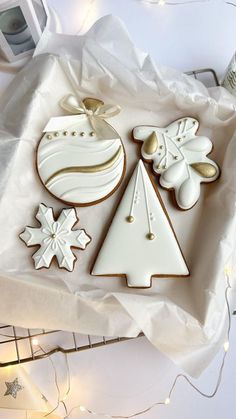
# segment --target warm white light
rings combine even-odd
[[[226,341],[223,346],[224,346],[224,350],[226,353],[229,349],[229,341]]]
[[[34,338],[33,340],[32,338],[32,342],[33,346],[37,346],[39,343],[38,339]]]
[[[225,274],[227,275],[231,274],[231,269],[230,265],[226,265],[224,269]]]
[[[164,0],[159,0],[158,4],[161,6],[165,5],[166,1]]]
[[[86,410],[87,409],[83,406],[80,406],[80,410],[81,412],[85,412]]]
[[[165,400],[165,404],[167,405],[170,404],[170,398],[168,396]]]

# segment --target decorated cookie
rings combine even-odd
[[[48,207],[44,204],[40,204],[36,218],[40,223],[42,225],[38,228],[32,227],[26,227],[24,231],[20,234],[20,238],[25,242],[28,247],[39,246],[39,249],[32,256],[35,263],[35,269],[39,269],[44,267],[49,268],[51,264],[52,259],[56,257],[59,267],[64,268],[69,271],[73,271],[74,265],[76,258],[71,249],[71,247],[85,249],[87,245],[91,240],[84,230],[72,230],[72,227],[79,221],[74,208],[67,209],[63,209],[56,222],[54,217],[52,208]]]
[[[118,106],[106,105],[100,100],[87,98],[80,104],[74,96],[70,95],[64,98],[61,103],[62,107],[76,115],[52,118],[46,126],[37,151],[37,167],[40,178],[49,192],[61,201],[75,206],[92,205],[108,197],[117,189],[123,178],[125,170],[125,151],[121,140],[118,134],[104,119],[115,115],[121,110]]]
[[[186,117],[175,121],[165,128],[159,128],[155,126],[139,126],[133,129],[133,134],[134,140],[143,142],[141,150],[141,154],[144,160],[153,162],[153,168],[154,172],[160,175],[160,182],[161,186],[167,189],[174,189],[176,201],[178,205],[181,209],[187,210],[194,206],[198,200],[200,195],[200,184],[203,182],[211,182],[215,180],[219,177],[220,171],[216,163],[206,156],[212,151],[212,143],[206,136],[196,136],[199,125],[198,121],[194,118]]]
[[[151,278],[156,277],[188,276],[189,272],[169,219],[158,191],[155,190],[143,163],[140,159],[139,162],[132,175],[109,229],[106,237],[100,250],[92,270],[91,274],[101,276],[115,276],[126,277],[128,287],[146,288],[151,286]]]

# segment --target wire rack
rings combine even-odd
[[[47,357],[57,352],[72,353],[104,346],[128,340],[128,338],[114,337],[99,337],[87,335],[84,335],[56,330],[32,329],[25,329],[7,325],[0,325],[0,367],[6,367],[6,366],[29,362]],[[218,78],[214,70],[209,68],[210,69],[202,69],[186,72],[186,74],[200,80],[208,87],[220,85]],[[36,350],[38,343],[43,350]]]

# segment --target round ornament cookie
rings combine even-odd
[[[159,175],[159,182],[162,187],[168,189],[174,189],[176,201],[179,207],[184,210],[187,210],[194,206],[200,197],[200,186],[202,182],[207,183],[215,181],[220,176],[220,170],[217,164],[206,156],[212,151],[213,145],[209,138],[195,135],[200,124],[195,118],[187,117],[175,121],[165,128],[161,128],[154,126],[139,126],[134,128],[133,133],[134,140],[143,142],[141,150],[141,154],[143,159],[148,162],[153,161],[153,171]]]
[[[79,103],[74,96],[68,95],[61,102],[62,107],[75,115],[52,118],[44,129],[44,134],[39,144],[37,152],[37,169],[42,182],[46,188],[53,196],[70,205],[79,206],[92,205],[103,200],[109,196],[117,189],[123,178],[125,171],[125,151],[119,134],[104,119],[118,114],[120,110],[119,106],[106,105],[100,100],[88,98]]]

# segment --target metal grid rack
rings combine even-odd
[[[28,362],[48,357],[54,353],[59,352],[67,353],[67,354],[84,350],[95,348],[128,340],[128,338],[112,337],[99,337],[87,335],[84,335],[56,330],[30,329],[25,329],[7,325],[0,325],[0,368],[11,365]],[[200,80],[208,87],[220,85],[218,78],[214,70],[209,68],[210,69],[202,69],[186,72],[186,74]],[[35,345],[35,340],[39,340],[41,349]]]

